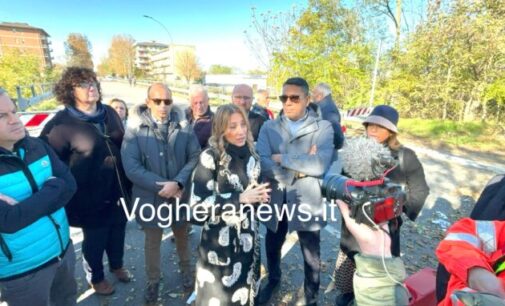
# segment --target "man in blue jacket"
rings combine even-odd
[[[341,125],[341,116],[338,108],[333,100],[331,93],[331,88],[325,83],[320,83],[315,86],[312,92],[312,99],[319,107],[322,115],[322,119],[329,121],[332,125],[334,132],[334,142],[335,150],[342,148],[344,140],[344,136],[342,132]]]
[[[341,170],[337,163],[338,155],[338,150],[342,148],[344,143],[345,138],[341,126],[341,118],[340,113],[331,95],[331,89],[329,85],[325,83],[318,83],[312,91],[312,99],[319,109],[322,119],[329,121],[331,123],[334,133],[334,137],[333,141],[335,149],[332,159],[332,163],[326,174],[331,175],[340,174]]]
[[[68,168],[60,161],[50,147],[41,140],[27,136],[23,125],[18,117],[15,106],[4,90],[0,88],[0,301],[5,301],[9,306],[42,305],[56,305],[67,306],[76,304],[77,285],[74,277],[75,255],[64,207],[76,190],[76,183]]]

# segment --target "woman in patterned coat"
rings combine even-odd
[[[254,149],[254,144],[247,117],[239,107],[230,104],[219,107],[213,120],[212,135],[209,141],[209,148],[203,151],[198,164],[193,173],[193,183],[191,195],[192,219],[194,223],[203,224],[201,239],[198,249],[198,258],[195,289],[197,306],[216,306],[253,305],[259,276],[260,259],[258,223],[254,216],[254,205],[269,200],[268,184],[259,184],[260,164],[259,159]]]

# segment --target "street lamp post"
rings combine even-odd
[[[162,26],[163,28],[166,32],[170,40],[170,44],[173,44],[173,40],[170,33],[163,23],[151,16],[147,15],[143,15],[143,17],[150,19]]]

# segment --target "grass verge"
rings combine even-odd
[[[505,152],[502,153],[505,142],[505,128],[503,124],[491,122],[472,121],[470,122],[457,122],[445,120],[409,118],[401,118],[399,124],[399,136],[400,141],[411,142],[434,149],[439,149],[456,153],[457,151],[471,153],[491,154],[497,156],[505,157]],[[350,135],[364,134],[364,128],[360,122],[350,121],[345,120],[344,124],[350,130],[345,134]]]

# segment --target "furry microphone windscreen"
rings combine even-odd
[[[377,179],[377,175],[374,174],[373,167],[378,164],[373,162],[385,158],[392,158],[390,149],[374,140],[375,139],[362,136],[346,139],[343,147],[339,154],[339,159],[341,159],[344,172],[352,178],[352,179],[360,181],[367,181]],[[381,171],[388,170],[385,168]]]

